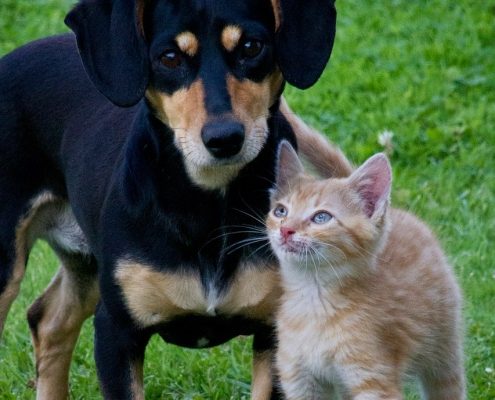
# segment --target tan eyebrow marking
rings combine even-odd
[[[242,30],[239,26],[235,25],[227,25],[223,30],[221,36],[221,40],[222,44],[227,51],[233,51],[238,44],[242,35]]]
[[[274,11],[275,23],[275,30],[276,32],[279,28],[281,23],[281,15],[280,0],[271,0],[272,6]]]
[[[191,57],[195,56],[198,52],[199,44],[198,40],[194,34],[188,31],[185,31],[176,36],[175,40],[180,50]]]

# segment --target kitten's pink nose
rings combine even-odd
[[[283,239],[286,240],[291,236],[297,232],[293,229],[288,227],[281,227],[280,230],[281,234]]]

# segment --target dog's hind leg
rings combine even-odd
[[[29,198],[28,194],[15,193],[14,186],[12,184],[12,191],[0,191],[0,205],[2,208],[0,211],[0,253],[0,339],[2,334],[6,318],[13,302],[19,294],[21,282],[24,276],[27,259],[30,249],[35,240],[31,231],[32,222],[41,203],[36,199],[30,204],[29,200],[22,201],[23,198]]]
[[[0,338],[1,338],[7,316],[13,302],[16,298],[19,292],[21,282],[24,275],[26,257],[23,253],[17,257],[12,254],[15,254],[15,250],[5,249],[0,245]]]
[[[66,399],[68,395],[68,378],[71,359],[83,322],[93,314],[99,297],[95,261],[89,256],[63,254],[59,254],[62,264],[57,274],[43,294],[33,303],[28,312],[28,320],[32,335],[35,350],[37,379],[37,399]]]

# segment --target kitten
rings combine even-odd
[[[276,361],[282,388],[288,399],[329,399],[335,391],[345,399],[367,400],[378,399],[402,399],[402,378],[407,374],[419,378],[426,400],[457,400],[465,398],[461,329],[461,294],[453,274],[437,241],[431,231],[413,215],[397,209],[388,209],[391,184],[391,168],[385,155],[377,153],[347,178],[318,180],[305,174],[297,155],[288,142],[280,146],[276,188],[272,194],[272,208],[266,223],[271,245],[281,264],[282,285],[284,289],[277,321],[279,344]]]

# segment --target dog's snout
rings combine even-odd
[[[213,121],[206,123],[202,130],[202,139],[205,146],[212,155],[217,158],[226,158],[231,157],[239,153],[243,145],[245,136],[244,127],[241,123],[234,121]]]

